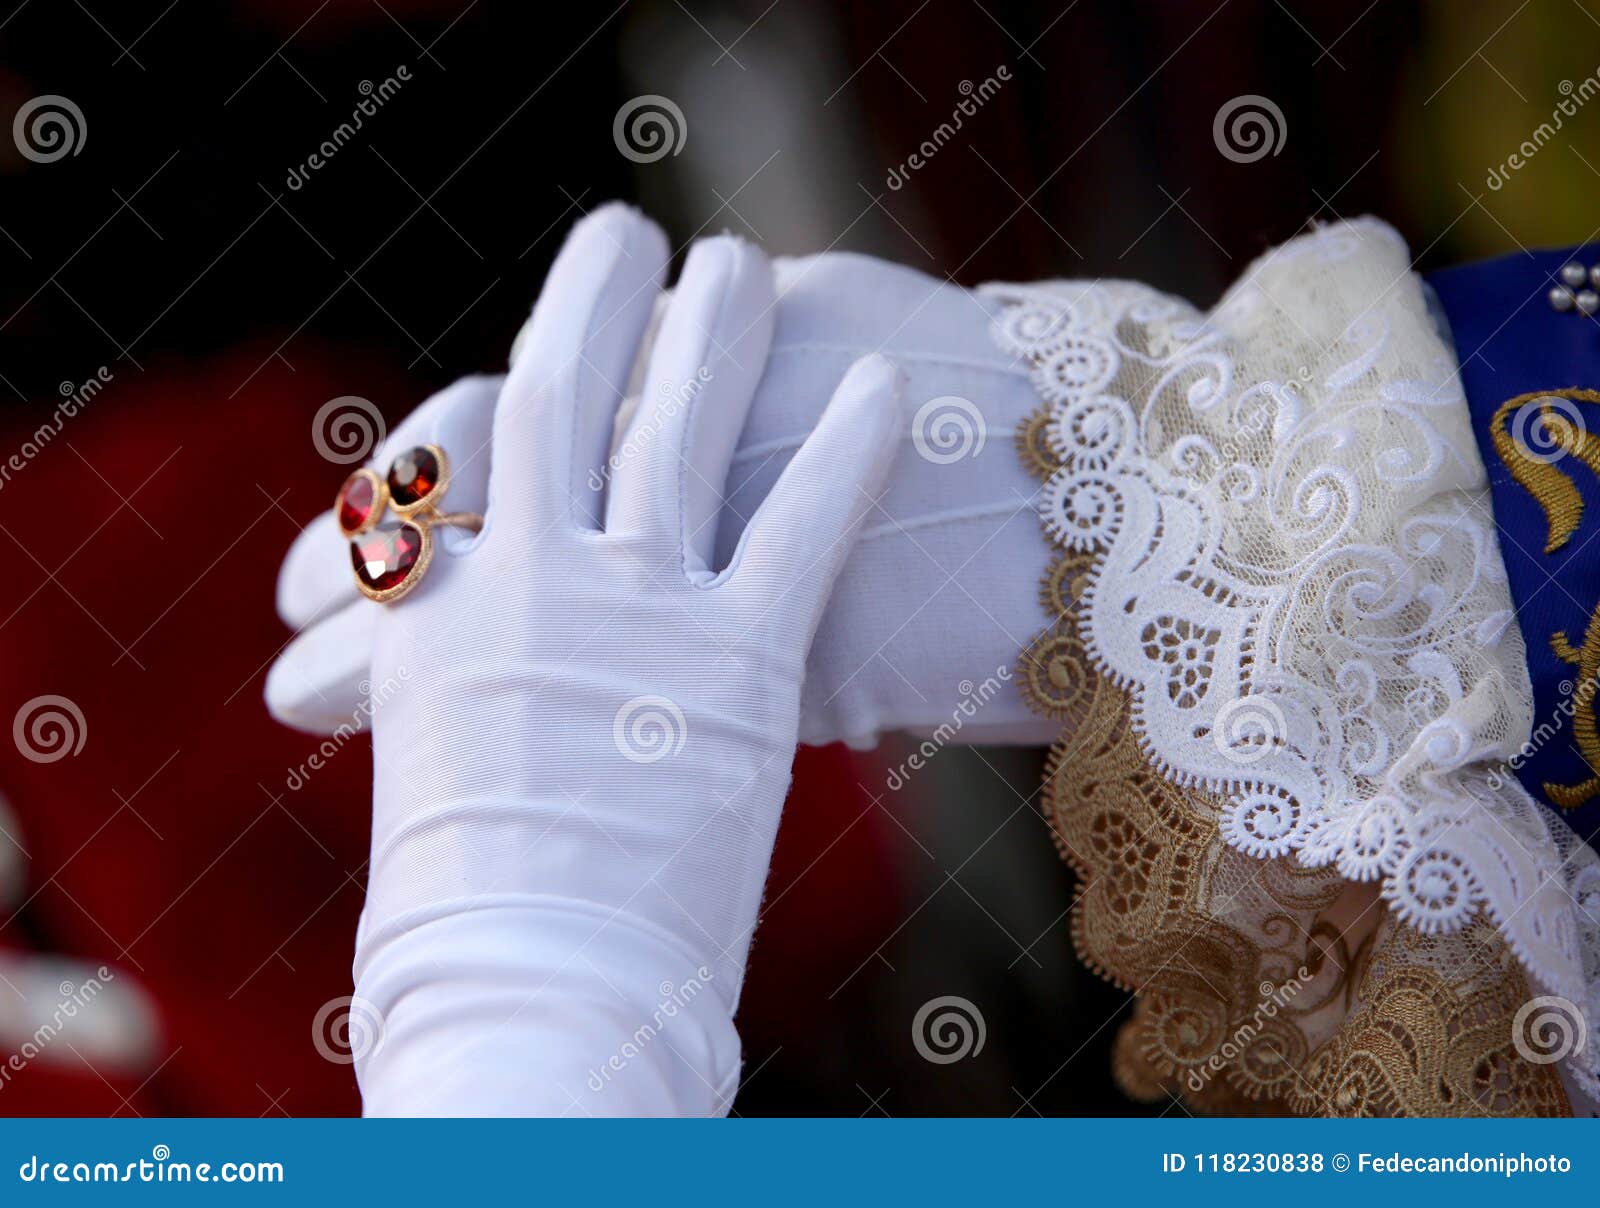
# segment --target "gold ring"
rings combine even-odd
[[[434,542],[430,531],[436,526],[460,527],[476,533],[482,526],[482,515],[467,512],[445,513],[437,508],[450,484],[450,462],[440,447],[425,443],[398,454],[384,477],[367,467],[353,472],[341,487],[334,503],[335,520],[342,534],[350,540],[352,566],[359,591],[368,598],[382,603],[395,602],[413,589],[421,580],[432,560]],[[393,513],[399,524],[381,525],[386,513]]]

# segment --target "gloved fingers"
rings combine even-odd
[[[295,630],[303,628],[359,597],[349,568],[348,541],[340,533],[332,511],[320,514],[301,531],[288,551],[278,576],[276,600],[279,617]]]
[[[883,487],[896,452],[903,423],[900,404],[905,378],[891,361],[877,353],[856,360],[840,382],[815,429],[784,470],[750,522],[730,567],[731,582],[765,594],[794,593],[809,606],[813,630],[832,584],[852,548],[863,521]]]
[[[496,376],[466,377],[429,398],[391,432],[367,465],[383,476],[395,455],[420,444],[432,444],[446,451],[452,475],[441,504],[444,511],[483,512],[486,506],[490,440],[496,398],[504,378]],[[340,532],[330,506],[300,533],[285,559],[277,583],[277,610],[285,623],[298,630],[360,598],[350,568],[348,541]]]
[[[594,210],[574,227],[552,267],[496,406],[488,524],[503,540],[531,541],[559,519],[570,517],[582,528],[598,528],[602,485],[593,474],[608,452],[615,414],[669,261],[669,247],[660,229],[629,206],[611,204]]]
[[[729,466],[765,364],[776,312],[770,263],[759,248],[732,237],[720,236],[698,242],[691,253],[655,340],[638,409],[608,467],[613,471],[607,518],[608,532],[665,534],[683,543],[686,570],[692,579],[710,578],[718,516],[726,495]]]
[[[331,734],[341,726],[355,724],[370,691],[371,663],[379,606],[360,598],[296,636],[281,652],[267,674],[264,696],[270,715],[284,724],[313,734]],[[342,562],[347,569],[350,559],[345,555]]]

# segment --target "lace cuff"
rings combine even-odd
[[[1075,919],[1080,950],[1106,973],[1145,995],[1123,1044],[1125,1082],[1175,1081],[1203,1101],[1233,1095],[1302,1112],[1539,1112],[1566,1110],[1555,1069],[1577,1102],[1600,1098],[1594,1048],[1573,1047],[1559,1068],[1528,1056],[1529,992],[1560,997],[1578,1030],[1600,1000],[1600,860],[1500,769],[1530,736],[1532,698],[1481,466],[1452,354],[1433,326],[1402,241],[1384,224],[1369,220],[1321,228],[1260,259],[1208,315],[1135,283],[1065,282],[985,289],[1001,306],[991,334],[1028,365],[1045,407],[1021,435],[1024,460],[1040,475],[1043,527],[1063,552],[1044,586],[1052,624],[1022,659],[1023,682],[1039,710],[1068,720],[1047,787],[1061,845],[1089,882]],[[1221,1054],[1243,1016],[1254,1021],[1248,1056]]]

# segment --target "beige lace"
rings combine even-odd
[[[1089,966],[1139,999],[1115,1046],[1115,1075],[1129,1095],[1154,1101],[1176,1094],[1189,1108],[1217,1113],[1352,1116],[1546,1116],[1571,1114],[1556,1067],[1528,1062],[1515,1050],[1513,1020],[1530,995],[1522,970],[1495,928],[1481,917],[1460,931],[1427,935],[1393,920],[1373,883],[1349,883],[1332,868],[1306,869],[1292,856],[1258,860],[1224,843],[1217,820],[1223,813],[1216,793],[1177,786],[1153,770],[1133,731],[1128,693],[1097,672],[1081,641],[1076,608],[1099,554],[1070,550],[1058,555],[1041,589],[1050,623],[1018,661],[1019,683],[1034,710],[1065,723],[1048,765],[1042,800],[1058,846],[1081,880],[1071,922],[1076,949]],[[1019,453],[1041,479],[1058,468],[1045,433],[1051,418],[1047,407],[1019,433]]]

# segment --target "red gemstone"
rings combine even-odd
[[[405,451],[395,458],[388,473],[388,482],[391,496],[400,507],[407,507],[421,501],[438,486],[440,477],[439,460],[429,448],[419,446]]]
[[[348,478],[340,491],[337,510],[339,524],[344,532],[353,533],[361,529],[370,519],[375,505],[377,492],[373,477],[365,473],[355,473]]]
[[[357,578],[373,591],[385,591],[400,585],[412,571],[421,553],[423,539],[421,530],[408,523],[394,528],[377,529],[350,542],[352,562]]]

